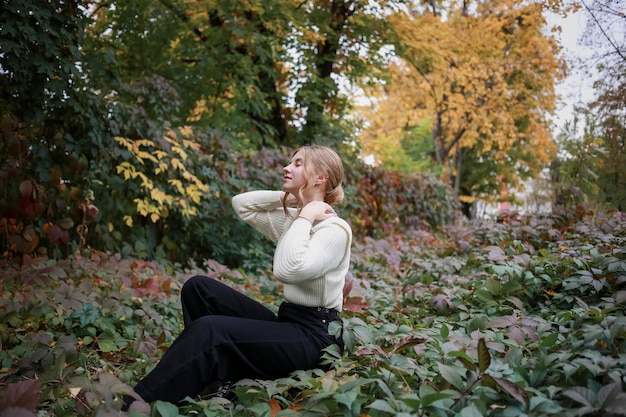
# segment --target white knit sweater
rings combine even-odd
[[[285,192],[279,191],[251,191],[234,196],[232,200],[233,207],[240,218],[277,244],[274,256],[273,267],[274,276],[284,285],[284,296],[287,301],[304,306],[331,308],[341,311],[343,302],[343,288],[350,261],[352,234],[349,224],[337,216],[312,224],[308,220],[301,218],[291,218],[284,213],[281,198]],[[292,215],[296,216],[298,211],[294,208],[289,208]]]

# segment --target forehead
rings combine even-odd
[[[303,161],[304,159],[305,153],[300,150],[299,150],[292,155],[291,161],[295,162],[296,161]]]

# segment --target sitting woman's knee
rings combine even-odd
[[[197,287],[199,282],[209,279],[208,277],[200,275],[196,275],[188,279],[184,282],[181,291],[182,295],[183,294]]]
[[[187,294],[213,294],[217,293],[221,290],[224,285],[219,281],[213,278],[207,276],[201,275],[193,276],[186,281],[184,283],[181,290],[181,295],[183,298]]]

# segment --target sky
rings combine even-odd
[[[579,44],[579,40],[584,30],[585,24],[585,14],[579,13],[571,14],[564,19],[556,15],[551,15],[547,17],[547,22],[549,26],[560,25],[563,30],[558,38],[563,48],[563,53],[568,61],[569,71],[568,77],[557,85],[556,90],[561,99],[558,105],[556,114],[553,120],[557,129],[565,123],[573,118],[572,112],[575,104],[588,103],[593,97],[592,83],[595,76],[579,64],[578,60],[587,58],[591,55],[591,51]]]

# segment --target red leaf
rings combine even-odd
[[[159,286],[157,282],[154,278],[149,278],[142,282],[134,282],[132,286],[133,292],[136,296],[141,297],[147,294],[155,294],[159,293]]]
[[[19,186],[20,194],[21,196],[30,197],[36,188],[32,180],[26,180],[21,182]]]
[[[343,295],[344,299],[348,297],[351,292],[353,287],[356,280],[353,276],[349,270],[345,276],[345,280],[343,290]]]
[[[19,207],[21,212],[31,219],[35,217],[43,208],[42,204],[34,200],[28,196],[19,196]]]
[[[489,246],[484,249],[489,252],[488,253],[488,258],[491,262],[495,262],[503,260],[506,260],[506,256],[504,252],[500,247],[496,246]]]
[[[426,342],[426,339],[413,335],[412,336],[408,336],[403,338],[395,345],[393,350],[394,352],[398,352],[406,348],[407,347],[411,347]]]
[[[514,326],[510,328],[508,333],[509,337],[520,345],[524,344],[525,339],[525,335],[522,329],[516,326]]]
[[[344,301],[343,308],[345,310],[355,312],[360,312],[365,308],[369,307],[369,305],[360,297],[349,297]]]
[[[57,225],[55,224],[51,226],[48,229],[47,233],[49,241],[54,245],[60,245],[62,238],[63,230]]]
[[[272,398],[269,401],[268,399],[268,404],[270,407],[271,416],[273,417],[278,413],[282,410],[281,409],[280,405],[276,399]]]
[[[518,321],[515,316],[500,316],[492,318],[487,324],[486,328],[505,328],[516,325]]]
[[[526,393],[521,387],[510,381],[502,378],[492,377],[495,382],[503,389],[516,399],[522,403],[527,405],[526,397]]]
[[[65,270],[61,267],[52,265],[44,268],[38,271],[39,276],[40,275],[44,275],[48,277],[53,279],[57,279],[66,278],[67,274]]]
[[[8,384],[0,393],[0,410],[1,410],[11,407],[21,408],[31,411],[35,411],[39,404],[40,386],[40,382],[36,380],[25,380],[16,383]]]
[[[8,408],[0,410],[0,417],[38,417],[35,413],[30,411],[23,408],[11,407]]]
[[[62,230],[60,238],[62,243],[67,244],[69,240],[69,232],[66,230]]]

